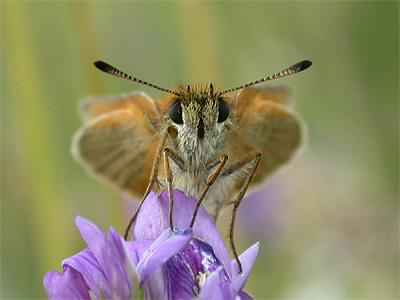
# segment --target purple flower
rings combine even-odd
[[[49,299],[137,299],[144,293],[146,299],[252,299],[243,289],[259,250],[258,244],[252,246],[240,256],[243,267],[243,273],[239,275],[237,261],[231,262],[226,248],[213,222],[203,207],[200,208],[193,230],[188,228],[193,212],[196,200],[185,196],[181,191],[174,191],[174,225],[182,230],[170,230],[168,222],[168,195],[166,191],[160,196],[153,192],[147,198],[138,216],[134,230],[135,242],[125,242],[112,227],[108,237],[92,223],[80,217],[76,218],[76,223],[84,239],[88,245],[87,249],[63,261],[63,274],[56,271],[49,272],[43,280]]]

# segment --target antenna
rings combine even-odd
[[[104,72],[112,75],[118,77],[122,78],[142,84],[156,89],[162,91],[176,95],[180,95],[179,94],[171,90],[160,87],[142,80],[138,79],[127,74],[104,62],[102,61],[97,61],[93,63],[98,69]]]
[[[297,63],[276,74],[272,75],[268,77],[264,78],[245,84],[238,87],[226,90],[220,93],[219,95],[225,94],[234,91],[238,90],[267,81],[287,76],[300,72],[308,68],[312,65],[312,62],[308,60],[304,60],[302,61]]]

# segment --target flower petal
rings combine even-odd
[[[260,246],[258,242],[248,249],[241,255],[240,254],[239,259],[242,265],[243,272],[241,275],[239,272],[239,267],[235,259],[232,262],[232,282],[234,287],[237,292],[241,291],[244,287],[247,281],[251,271],[254,263],[258,255]]]
[[[169,287],[170,299],[190,299],[194,298],[195,294],[194,288],[198,289],[198,283],[195,277],[198,273],[193,270],[189,265],[188,261],[183,259],[179,254],[172,257],[167,263],[166,273],[168,285]]]
[[[168,191],[165,191],[158,197],[155,192],[151,192],[142,207],[137,219],[134,229],[134,235],[136,240],[154,239],[158,237],[165,229],[169,228],[169,196]],[[199,209],[193,229],[193,236],[200,238],[212,246],[216,255],[231,276],[231,262],[229,254],[221,237],[213,221],[202,205]],[[184,193],[175,189],[173,192],[174,198],[174,207],[173,218],[174,226],[179,229],[187,228],[190,224],[194,211],[197,200],[192,197],[186,197]]]
[[[64,266],[63,270],[63,274],[61,274],[57,271],[52,271],[47,273],[43,281],[49,299],[90,299],[88,288],[84,280],[79,272],[68,266]]]
[[[149,274],[149,275],[146,281],[145,286],[145,291],[146,299],[169,299],[168,296],[168,290],[167,281],[165,280],[166,276],[164,267],[162,267]]]
[[[201,289],[199,295],[199,299],[236,299],[236,293],[234,288],[232,284],[228,279],[224,273],[222,266],[219,268],[208,277],[204,285]]]
[[[200,238],[212,246],[215,254],[227,270],[229,275],[231,275],[231,269],[230,256],[218,230],[213,221],[203,206],[200,206],[193,228],[193,236]],[[184,193],[178,190],[174,190],[174,214],[173,216],[174,226],[178,228],[185,228],[189,226],[192,218],[197,201],[194,197],[186,197]],[[169,201],[168,193],[163,192],[161,196],[165,211],[168,213],[168,209],[169,205],[165,206]]]
[[[88,287],[94,294],[96,298],[101,299],[100,285],[102,286],[104,294],[108,299],[111,295],[111,289],[107,282],[108,282],[104,271],[98,262],[94,255],[90,249],[86,249],[81,252],[67,259],[62,262],[63,268],[70,267],[80,273],[86,283]]]
[[[156,240],[149,240],[145,241],[137,241],[127,242],[127,246],[129,250],[130,256],[134,265],[137,267],[138,264],[140,260],[143,256],[144,254],[154,242]]]
[[[139,262],[137,269],[141,277],[141,284],[147,279],[148,275],[162,266],[169,258],[183,249],[192,237],[192,230],[186,230],[178,232],[173,232],[168,228],[150,247],[145,253],[142,258]]]
[[[184,249],[169,259],[166,265],[166,271],[168,284],[170,288],[169,298],[174,299],[191,299],[196,296],[201,287],[204,283],[207,275],[219,270],[222,265],[216,256],[211,246],[194,237]],[[230,280],[225,270],[222,269],[225,279]]]
[[[83,238],[88,245],[104,272],[108,282],[101,283],[105,290],[107,284],[110,286],[112,294],[112,298],[126,299],[131,297],[132,292],[129,280],[122,264],[119,260],[113,249],[110,245],[105,235],[97,226],[85,219],[78,216],[76,219],[76,223],[80,231]]]
[[[241,300],[254,300],[254,299],[251,295],[244,291],[240,291],[238,294],[237,298],[239,298]]]
[[[116,231],[112,226],[109,231],[109,235],[108,239],[109,243],[117,256],[121,262],[125,270],[131,284],[132,290],[132,298],[139,298],[139,286],[140,278],[139,274],[136,269],[130,256],[129,250],[126,242],[122,238]]]
[[[137,241],[142,241],[151,239],[155,240],[169,227],[168,222],[163,218],[167,218],[160,203],[160,199],[155,191],[151,191],[145,200],[144,204],[143,204],[137,217],[133,232],[134,239]]]

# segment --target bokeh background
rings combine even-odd
[[[293,89],[297,110],[309,124],[309,141],[307,150],[287,168],[275,176],[265,187],[249,196],[239,210],[236,237],[239,253],[260,240],[261,251],[246,288],[255,298],[394,299],[399,298],[399,209],[398,113],[399,109],[399,7],[398,1],[276,2],[191,2],[1,1],[1,172],[1,298],[46,298],[42,280],[47,271],[61,269],[61,260],[82,250],[85,246],[74,223],[75,216],[81,215],[96,223],[106,232],[111,225],[122,233],[133,207],[115,191],[88,177],[82,168],[74,162],[69,150],[72,136],[81,125],[77,110],[78,99],[89,94],[103,95],[142,90],[156,98],[163,96],[161,92],[101,73],[93,67],[92,61],[102,59],[135,76],[167,88],[172,88],[178,82],[190,83],[214,81],[229,88],[272,74],[302,59],[310,59],[315,63],[307,72],[265,84],[270,86],[285,85]],[[218,223],[222,236],[226,236],[228,213]]]

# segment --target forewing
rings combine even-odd
[[[150,123],[156,123],[159,116],[159,109],[155,101],[145,93],[136,91],[129,93],[123,94],[116,96],[103,97],[95,96],[90,96],[82,99],[79,110],[83,120],[85,121],[89,121],[101,115],[104,115],[122,109],[136,111],[139,107]]]
[[[72,151],[75,158],[92,174],[111,183],[119,188],[141,196],[147,187],[160,133],[159,117],[151,101],[139,94],[135,94],[134,96],[93,100],[93,98],[83,106],[84,118],[89,121],[74,135]]]
[[[246,88],[241,90],[232,97],[231,106],[234,112],[234,118],[237,122],[240,119],[244,111],[248,108],[251,103],[255,102],[264,101],[268,101],[286,106],[291,105],[289,97],[290,93],[288,89],[283,87],[276,87],[272,88],[264,89]]]
[[[296,154],[303,144],[305,139],[306,131],[304,123],[300,117],[287,105],[288,100],[283,101],[286,97],[271,97],[272,93],[267,90],[266,91],[247,88],[241,93],[236,101],[241,110],[234,110],[233,120],[236,124],[236,128],[231,139],[230,150],[236,160],[251,151],[260,149],[262,152],[262,159],[253,182],[259,182],[265,179],[269,175],[286,163]]]

